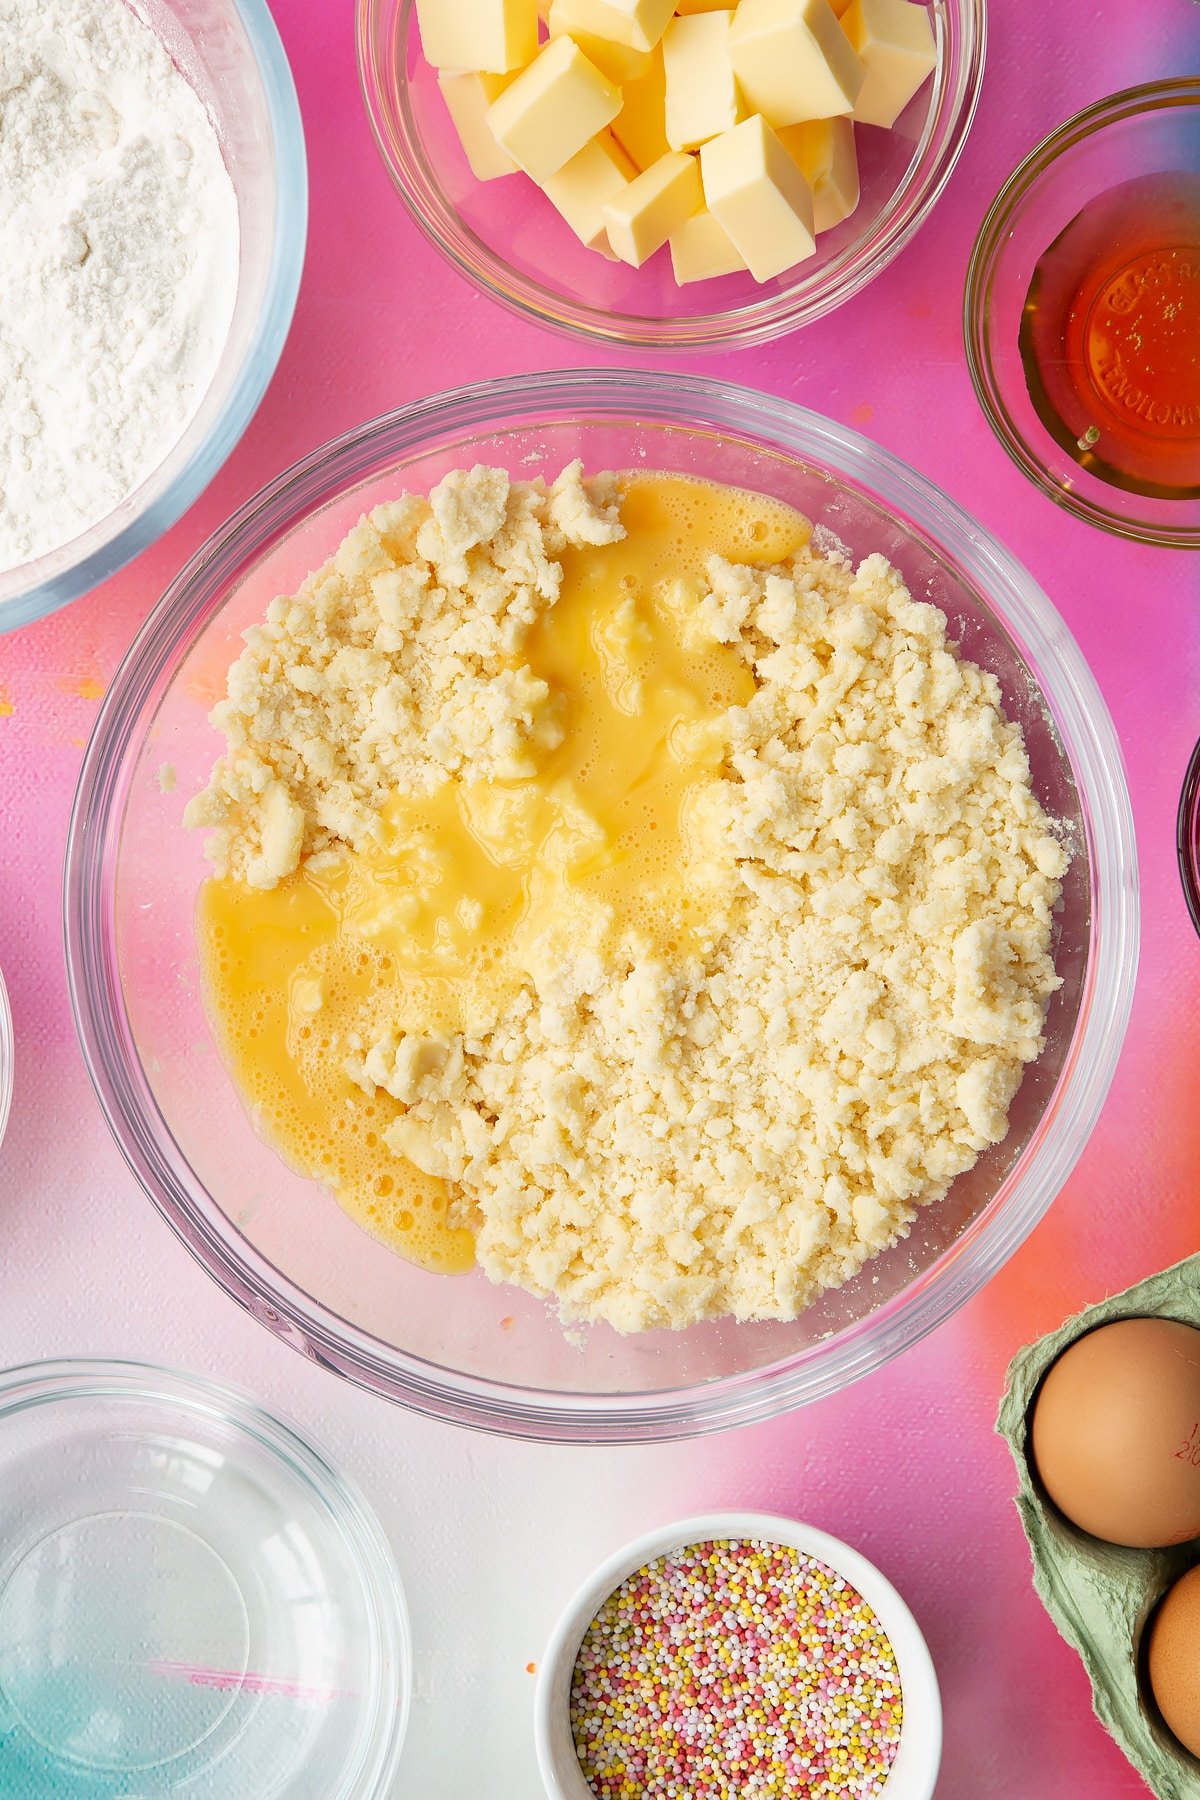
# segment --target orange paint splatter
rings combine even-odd
[[[859,403],[852,407],[850,415],[851,422],[857,425],[864,425],[870,423],[874,415],[874,407],[869,403]]]
[[[206,637],[198,651],[189,659],[184,691],[207,711],[227,695],[229,667],[243,649],[241,638],[235,634],[227,632],[219,636],[212,635],[211,641]]]
[[[537,1665],[535,1661],[531,1661],[526,1664],[526,1672],[531,1675],[536,1673]]]
[[[1200,1058],[1200,1031],[1195,1014],[1194,991],[1184,981],[1177,996],[1160,1004],[1158,1038],[1172,1050],[1157,1068],[1153,1107],[1133,1116],[1111,1101],[1080,1164],[1028,1241],[974,1302],[966,1315],[983,1345],[989,1379],[997,1396],[1006,1364],[1019,1347],[1058,1327],[1077,1311],[1200,1249],[1197,1226],[1196,1169],[1200,1159],[1200,1114],[1195,1105],[1195,1069]]]
[[[186,682],[186,691],[189,696],[199,702],[206,711],[227,695],[227,671],[199,671]]]
[[[107,684],[95,658],[88,658],[91,665],[89,672],[75,674],[58,679],[57,685],[62,692],[87,701],[97,701],[104,696]]]
[[[11,716],[15,712],[15,707],[10,695],[4,687],[0,685],[0,718]]]
[[[515,1319],[511,1316],[506,1316],[500,1320],[500,1328],[506,1331],[512,1329],[515,1323]]]

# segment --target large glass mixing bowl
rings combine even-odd
[[[902,463],[856,435],[787,403],[708,379],[615,372],[572,372],[502,380],[445,394],[367,424],[313,453],[246,505],[178,577],[148,620],[110,688],[83,764],[64,876],[69,979],[81,1041],[98,1095],[128,1163],[173,1227],[231,1296],[305,1354],[381,1394],[438,1417],[514,1434],[585,1441],[664,1438],[755,1420],[836,1390],[920,1338],[981,1287],[1048,1208],[1090,1135],[1112,1075],[1130,1007],[1137,953],[1135,838],[1118,744],[1100,693],[1068,630],[1026,572],[952,502]],[[997,673],[1010,715],[1022,722],[1039,799],[1069,830],[1075,851],[1057,924],[1056,961],[1063,982],[1050,1007],[1045,1054],[1025,1074],[1006,1139],[919,1216],[909,1236],[791,1323],[717,1324],[622,1338],[606,1327],[566,1334],[547,1305],[474,1274],[456,1278],[423,1273],[362,1232],[318,1184],[295,1173],[256,1134],[210,1036],[200,992],[192,916],[205,868],[200,834],[182,830],[182,801],[205,783],[220,742],[207,720],[245,627],[324,558],[365,508],[404,489],[426,490],[451,468],[490,460],[523,477],[556,471],[578,454],[590,470],[639,466],[698,474],[778,495],[861,555],[880,550],[903,572],[914,594],[943,607],[966,654]]]

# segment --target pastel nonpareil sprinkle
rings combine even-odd
[[[615,1588],[584,1634],[573,1674],[569,1711],[581,1770],[597,1800],[746,1800],[754,1796],[793,1800],[868,1800],[881,1793],[900,1741],[904,1707],[895,1650],[871,1608],[841,1574],[792,1547],[758,1540],[719,1540],[689,1545],[646,1564]]]

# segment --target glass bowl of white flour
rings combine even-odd
[[[264,0],[100,0],[0,0],[0,510],[0,632],[28,623],[88,591],[159,537],[201,492],[237,443],[263,395],[286,339],[299,282],[307,219],[307,177],[302,129],[292,77]]]

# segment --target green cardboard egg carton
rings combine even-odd
[[[1073,1340],[1092,1328],[1132,1316],[1161,1316],[1200,1328],[1200,1256],[1193,1256],[1074,1316],[1059,1329],[1020,1351],[1010,1365],[996,1427],[1009,1444],[1018,1473],[1017,1507],[1032,1555],[1035,1588],[1056,1626],[1081,1657],[1091,1682],[1095,1712],[1160,1800],[1200,1800],[1200,1764],[1181,1748],[1146,1702],[1138,1665],[1143,1631],[1160,1597],[1187,1568],[1200,1559],[1200,1540],[1165,1550],[1126,1549],[1096,1540],[1074,1528],[1045,1500],[1033,1475],[1027,1451],[1027,1426],[1034,1394],[1050,1365]]]

